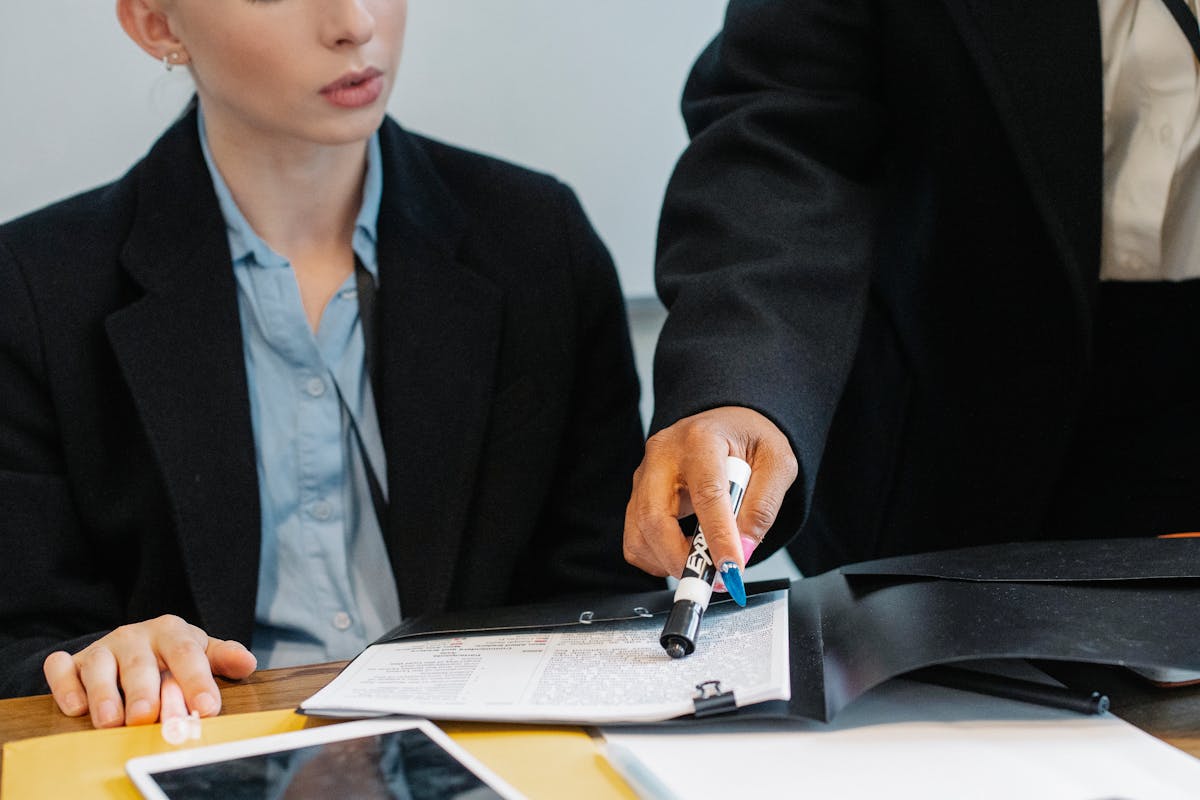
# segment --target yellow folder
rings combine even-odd
[[[176,749],[162,740],[160,725],[76,732],[5,743],[0,797],[4,800],[56,797],[137,799],[141,797],[126,776],[123,768],[129,758]],[[580,729],[444,723],[440,725],[452,738],[530,799],[571,797],[575,800],[629,799],[636,797],[600,755],[591,738]],[[189,745],[193,747],[291,731],[324,723],[284,710],[222,716],[203,721],[203,740]]]

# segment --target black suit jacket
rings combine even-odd
[[[705,408],[734,403],[761,410],[786,432],[801,462],[801,475],[769,540],[778,546],[808,520],[792,551],[807,574],[878,555],[1056,534],[1046,527],[1087,390],[1098,281],[1102,183],[1102,83],[1098,9],[1095,0],[732,0],[723,32],[700,57],[685,92],[684,109],[693,139],[672,177],[661,222],[658,283],[670,313],[657,351],[655,430]]]
[[[39,664],[51,649],[75,650],[121,624],[174,612],[219,637],[251,642],[261,533],[255,458],[234,279],[223,221],[199,147],[194,114],[188,114],[121,180],[0,227],[0,538],[0,695],[45,691]],[[553,179],[406,133],[390,120],[380,129],[385,179],[378,229],[379,283],[377,314],[381,420],[391,501],[385,536],[405,614],[533,600],[569,592],[646,588],[651,580],[624,564],[619,540],[629,480],[641,454],[637,382],[618,282],[610,260],[571,192]]]

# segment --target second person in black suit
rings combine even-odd
[[[723,31],[698,60],[683,101],[692,141],[671,179],[661,221],[657,280],[669,314],[655,354],[655,418],[626,519],[626,546],[633,562],[660,574],[677,574],[687,551],[674,517],[695,507],[717,562],[743,559],[771,528],[763,553],[797,536],[788,549],[806,575],[874,556],[1025,539],[1149,535],[1200,529],[1200,248],[1194,233],[1198,193],[1196,56],[1162,0],[1065,0],[1051,3],[999,0],[732,0]],[[727,452],[750,460],[755,472],[735,527],[718,469]]]

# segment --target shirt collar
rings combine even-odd
[[[251,263],[263,266],[288,266],[287,260],[277,253],[255,232],[238,207],[228,187],[213,160],[207,137],[203,113],[201,108],[197,115],[200,142],[203,155],[225,223],[231,255],[234,264]],[[381,147],[377,131],[367,143],[367,165],[360,208],[356,221],[352,244],[355,253],[366,269],[377,279],[378,273],[376,253],[377,223],[382,197],[383,181]]]

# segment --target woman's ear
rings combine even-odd
[[[173,33],[166,11],[160,0],[117,0],[116,5],[117,16],[122,27],[130,38],[152,57],[170,66],[186,64],[188,60],[187,52],[181,41]]]

